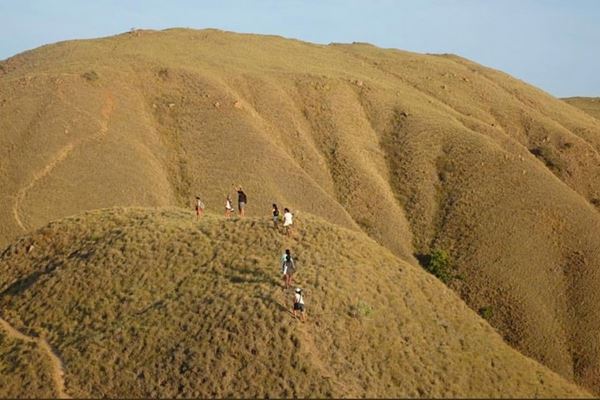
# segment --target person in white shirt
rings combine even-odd
[[[300,311],[300,313],[301,321],[304,322],[306,317],[304,302],[302,290],[301,288],[296,288],[295,291],[294,295],[294,299],[293,310],[292,310],[294,318],[296,318],[296,311]]]
[[[291,236],[292,232],[293,219],[293,215],[292,214],[288,208],[285,208],[284,211],[283,220],[284,218],[283,226],[285,230],[285,233],[289,236]]]
[[[199,218],[204,214],[204,210],[205,206],[203,202],[201,200],[199,196],[196,196],[196,205],[195,207],[197,218]]]
[[[229,194],[227,194],[225,208],[225,216],[226,218],[230,218],[232,213],[234,210],[232,206],[232,204],[231,199]]]

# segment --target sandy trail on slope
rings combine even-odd
[[[86,142],[86,140],[81,140],[69,143],[61,149],[55,157],[42,169],[33,175],[32,179],[16,193],[12,211],[15,220],[17,224],[24,232],[28,231],[24,221],[21,217],[21,204],[31,189],[41,180],[46,177],[60,164],[66,160],[76,147]],[[101,111],[100,128],[97,133],[92,139],[99,139],[105,136],[108,132],[109,122],[115,106],[113,97],[111,93],[107,93]]]
[[[43,353],[47,355],[50,360],[52,368],[51,376],[54,383],[58,398],[67,399],[71,397],[65,392],[64,370],[62,361],[52,348],[50,344],[44,338],[27,336],[13,327],[11,324],[4,319],[0,317],[0,324],[9,337],[20,340],[25,342],[34,343],[38,346]]]

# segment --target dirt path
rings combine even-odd
[[[52,368],[51,375],[58,397],[62,399],[67,399],[71,397],[65,392],[64,371],[62,362],[50,345],[44,338],[34,337],[27,336],[16,329],[0,316],[0,324],[9,337],[23,341],[36,344],[40,349],[50,360]]]
[[[101,117],[99,121],[100,127],[96,135],[90,138],[72,142],[63,147],[55,157],[43,168],[39,171],[33,174],[32,179],[16,193],[12,210],[14,218],[17,224],[24,232],[29,231],[21,216],[22,214],[21,205],[27,194],[38,182],[46,177],[60,164],[65,161],[76,147],[90,140],[99,139],[107,135],[110,119],[114,109],[114,100],[112,94],[107,91],[101,111]]]

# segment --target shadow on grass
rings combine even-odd
[[[427,268],[429,265],[431,260],[431,256],[428,254],[416,253],[418,254],[414,254],[415,257],[419,263],[423,268]]]
[[[52,260],[44,270],[40,271],[36,271],[29,275],[23,278],[18,280],[13,283],[0,293],[0,297],[3,297],[7,295],[16,296],[22,293],[28,289],[38,281],[40,277],[50,274],[54,271],[59,267],[63,265],[63,261],[58,261]]]

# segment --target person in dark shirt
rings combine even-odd
[[[278,225],[280,213],[277,204],[273,203],[272,206],[272,213],[273,217],[272,218],[274,226],[274,228],[278,229]]]
[[[244,217],[245,215],[245,207],[247,203],[247,197],[243,190],[241,186],[240,185],[237,189],[238,197],[238,208],[240,217]]]

